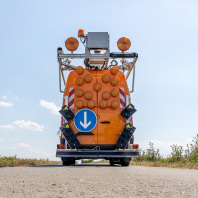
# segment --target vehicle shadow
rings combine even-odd
[[[62,164],[51,165],[47,165],[33,166],[28,166],[32,168],[32,167],[35,168],[56,168],[58,167],[67,168],[65,167],[70,168],[78,168],[93,167],[111,167],[113,168],[120,167],[120,165],[115,165],[103,164],[97,163],[99,164],[95,163],[97,164],[78,164],[67,166],[62,166]]]

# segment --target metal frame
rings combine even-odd
[[[104,60],[105,57],[104,68],[107,68],[107,64],[109,60],[110,59],[114,60],[117,59],[121,59],[121,65],[117,65],[118,69],[124,73],[126,72],[125,76],[127,80],[133,69],[132,87],[132,91],[130,91],[131,94],[134,90],[135,69],[135,64],[138,58],[139,57],[127,57],[133,59],[130,63],[126,58],[118,57],[111,57],[108,49],[104,54],[91,54],[87,49],[85,54],[59,54],[59,52],[57,56],[59,65],[59,86],[60,92],[64,93],[63,92],[65,91],[62,91],[62,80],[64,85],[64,87],[66,83],[65,78],[63,71],[68,70],[68,71],[75,70],[76,66],[69,64],[71,63],[71,59],[84,59],[89,58],[87,59],[94,58],[100,58]],[[86,67],[86,69],[92,69],[87,67]],[[113,65],[108,66],[111,67],[115,65]]]

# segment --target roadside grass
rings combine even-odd
[[[198,169],[198,133],[193,139],[191,144],[187,144],[187,149],[185,149],[181,146],[176,145],[172,145],[171,148],[172,149],[171,154],[166,157],[163,157],[160,153],[159,149],[155,148],[153,143],[151,141],[149,144],[149,149],[144,150],[140,150],[140,155],[138,158],[134,158],[131,162],[131,165],[145,166],[162,167],[179,168]]]
[[[61,162],[59,161],[50,161],[47,159],[29,159],[17,158],[16,154],[15,156],[11,157],[7,157],[3,156],[5,157],[0,156],[0,167],[8,167],[25,166],[33,166],[48,165],[57,164],[61,164]]]

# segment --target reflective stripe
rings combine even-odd
[[[75,89],[73,88],[69,88],[69,100],[68,107],[71,109],[75,108],[74,107],[74,93]]]
[[[120,95],[119,93],[120,99],[120,108],[124,108],[125,106],[125,94],[124,89],[122,86],[120,89],[119,87],[119,91]]]

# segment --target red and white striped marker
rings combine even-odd
[[[120,108],[125,108],[125,103],[126,105],[125,101],[125,97],[124,88],[122,87],[120,88],[119,88],[120,102]]]
[[[74,107],[74,93],[75,89],[73,88],[69,88],[69,94],[68,107],[71,109],[75,108]]]

